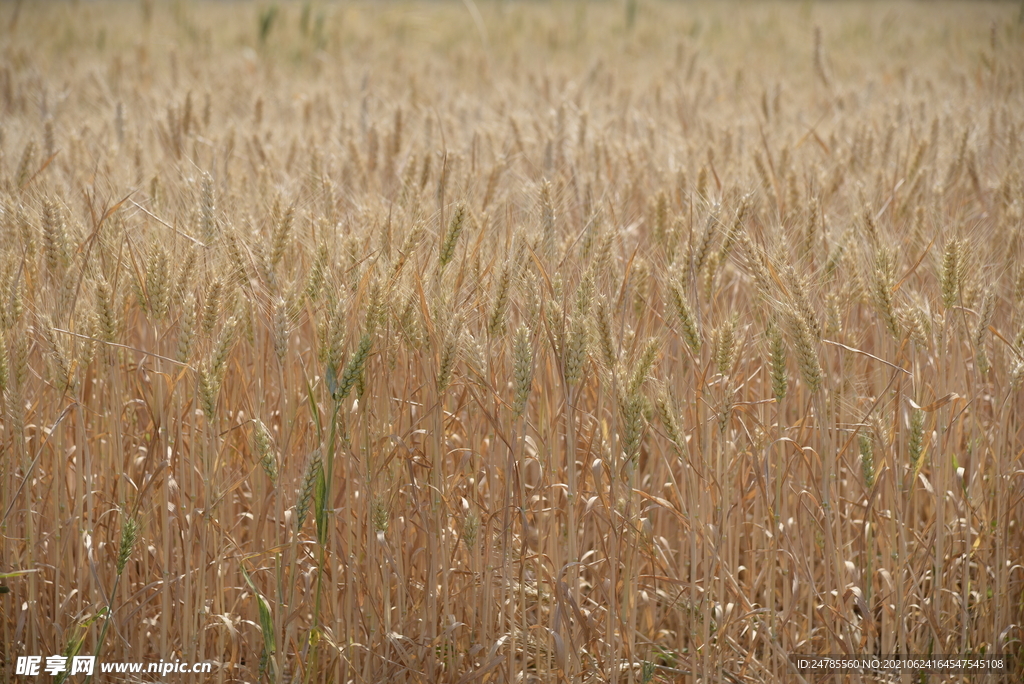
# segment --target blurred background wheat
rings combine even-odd
[[[386,4],[145,2],[16,3],[0,7],[0,582],[0,666],[9,682],[17,655],[99,654],[102,660],[212,660],[212,681],[333,682],[797,682],[790,653],[1019,654],[1024,613],[1024,425],[1024,152],[1024,16],[1014,4],[491,2]],[[990,681],[1020,681],[1022,661]]]

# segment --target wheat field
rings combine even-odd
[[[1024,609],[1024,10],[1018,4],[553,2],[142,2],[5,3],[0,12],[0,682],[33,680],[14,674],[18,656],[97,655],[100,661],[210,661],[211,675],[154,678],[96,675],[95,681],[328,682],[604,682],[1021,681]],[[1017,654],[1008,671],[984,675],[799,672],[793,654]]]

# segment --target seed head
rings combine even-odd
[[[974,338],[974,342],[976,346],[980,347],[983,343],[994,316],[996,300],[994,290],[989,287],[985,292]]]
[[[322,452],[319,446],[310,454],[296,506],[296,532],[301,531],[304,522],[308,515],[317,481],[321,477],[323,472]]]
[[[875,470],[873,452],[873,441],[870,436],[862,432],[859,436],[862,474],[865,487],[869,489],[874,486],[875,474]]]
[[[808,323],[798,310],[791,308],[787,313],[790,331],[794,343],[797,360],[803,378],[811,392],[817,391],[823,382],[822,371],[819,361],[816,346],[817,341]]]
[[[505,320],[508,307],[512,280],[512,263],[506,262],[503,267],[496,284],[494,295],[494,302],[488,323],[488,333],[492,339],[501,336],[505,330]]]
[[[139,530],[139,525],[137,519],[125,517],[122,524],[121,537],[116,566],[118,575],[122,574],[137,541]]]
[[[515,334],[514,349],[514,367],[515,397],[513,405],[513,414],[517,417],[521,416],[525,410],[532,386],[533,372],[533,350],[529,329],[524,325],[520,325]]]
[[[337,398],[342,399],[347,397],[363,373],[364,366],[373,344],[373,335],[364,333],[357,348],[350,358],[341,378],[338,389]]]
[[[448,331],[442,344],[437,377],[437,389],[439,394],[443,394],[451,380],[452,374],[460,352],[462,331],[461,320],[456,317],[448,326]]]
[[[459,202],[454,209],[448,229],[444,236],[439,256],[439,265],[442,272],[454,255],[458,239],[463,229],[466,216],[466,210],[464,205]]]
[[[915,465],[923,452],[924,440],[924,411],[917,409],[912,410],[910,424],[910,432],[908,442],[908,449],[911,465]]]
[[[566,382],[570,385],[576,385],[581,381],[588,343],[588,329],[582,316],[575,316],[569,319],[568,332],[565,347],[565,374]]]
[[[688,302],[684,290],[680,281],[676,280],[670,284],[669,289],[670,300],[679,318],[682,328],[682,334],[684,339],[694,355],[699,355],[701,346],[701,338],[696,319]]]
[[[183,364],[188,362],[190,358],[195,338],[196,308],[196,301],[194,295],[189,294],[186,298],[182,305],[182,312],[179,321],[179,327],[178,344],[176,356],[176,360]],[[101,318],[101,330],[103,329],[102,316]]]
[[[254,452],[257,457],[262,468],[272,483],[276,482],[277,476],[277,461],[273,445],[273,440],[270,432],[264,423],[257,418],[254,421],[252,435],[252,444]]]
[[[773,393],[777,401],[781,402],[786,395],[788,384],[787,367],[787,352],[784,338],[781,331],[773,319],[768,324],[766,331],[769,347],[771,377]]]
[[[896,284],[896,260],[894,254],[885,246],[878,248],[873,276],[873,283],[872,292],[876,306],[887,328],[896,340],[900,340],[900,327],[894,302],[894,291]]]
[[[611,327],[611,317],[608,305],[607,300],[603,295],[598,298],[597,305],[595,309],[595,326],[598,338],[602,359],[605,365],[609,370],[614,369],[617,361],[617,355],[612,335]]]
[[[218,234],[218,227],[215,214],[215,203],[212,176],[204,171],[201,181],[200,204],[200,233],[202,241],[208,246],[214,243]]]
[[[101,276],[96,287],[96,312],[98,319],[99,332],[102,340],[106,342],[114,342],[117,336],[118,322],[114,308],[112,288],[107,280]]]
[[[960,278],[963,244],[961,240],[955,238],[951,238],[946,241],[943,252],[943,258],[940,279],[943,305],[948,309],[956,305],[960,292]]]

